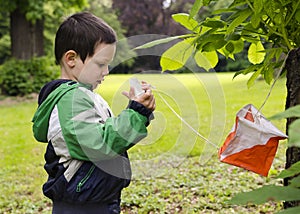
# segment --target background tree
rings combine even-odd
[[[191,8],[193,1],[191,0],[179,0],[175,1],[169,0],[153,0],[149,1],[131,0],[124,1],[120,0],[112,0],[113,3],[112,6],[117,12],[118,18],[125,29],[126,30],[125,35],[128,37],[139,35],[143,35],[148,34],[147,38],[143,37],[143,43],[146,39],[150,41],[156,38],[155,35],[151,36],[151,34],[168,35],[170,36],[177,35],[184,33],[187,33],[187,31],[183,26],[177,25],[171,17],[171,14],[184,10],[187,11]],[[145,70],[160,70],[159,57],[157,56],[139,56],[135,61],[133,72],[139,72]],[[132,44],[130,45],[136,46],[136,44]]]
[[[0,0],[1,7],[0,12],[3,12],[9,14],[10,24],[11,52],[12,57],[19,59],[29,59],[35,56],[42,56],[45,54],[44,49],[44,34],[45,18],[49,8],[53,8],[54,13],[49,15],[50,16],[57,14],[61,14],[64,8],[81,8],[87,4],[85,0],[51,1],[37,0],[11,0],[13,1]]]
[[[9,32],[9,22],[8,13],[6,12],[0,12],[0,64],[1,64],[6,60],[7,60],[10,55],[11,55],[10,46],[10,36],[8,32]]]

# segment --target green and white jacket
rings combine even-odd
[[[127,109],[123,110],[117,117],[114,117],[106,101],[99,95],[90,90],[87,86],[75,82],[62,80],[56,80],[45,85],[40,94],[40,104],[33,118],[33,134],[37,141],[48,143],[45,158],[46,161],[45,168],[49,176],[48,181],[44,184],[43,189],[45,195],[53,200],[60,200],[69,202],[84,203],[106,203],[120,197],[120,191],[129,184],[131,173],[130,165],[126,151],[147,135],[147,131],[146,127],[149,123],[149,119],[152,115],[152,112],[139,103],[131,101]]]

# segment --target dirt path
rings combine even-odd
[[[33,93],[25,96],[0,96],[0,106],[9,106],[25,102],[33,102],[37,101],[38,95],[37,93]]]

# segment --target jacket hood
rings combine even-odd
[[[65,93],[78,87],[78,84],[73,84],[76,83],[71,81],[67,82],[62,80],[59,82],[55,81],[54,85],[52,81],[51,83],[53,84],[47,84],[41,91],[39,98],[41,97],[45,97],[44,101],[39,99],[39,104],[40,104],[32,119],[33,125],[32,130],[33,128],[33,134],[36,140],[40,142],[48,142],[47,138],[49,122],[50,117],[53,109],[58,102]],[[50,93],[45,95],[46,94],[42,92]]]

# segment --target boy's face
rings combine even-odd
[[[116,45],[114,44],[107,44],[101,43],[96,46],[94,55],[92,56],[88,56],[84,62],[82,63],[81,59],[80,59],[79,55],[77,60],[81,61],[81,63],[77,64],[78,81],[82,83],[92,85],[93,90],[94,89],[103,81],[104,81],[104,77],[108,75],[109,73],[108,65],[111,63],[115,54],[116,49]]]

